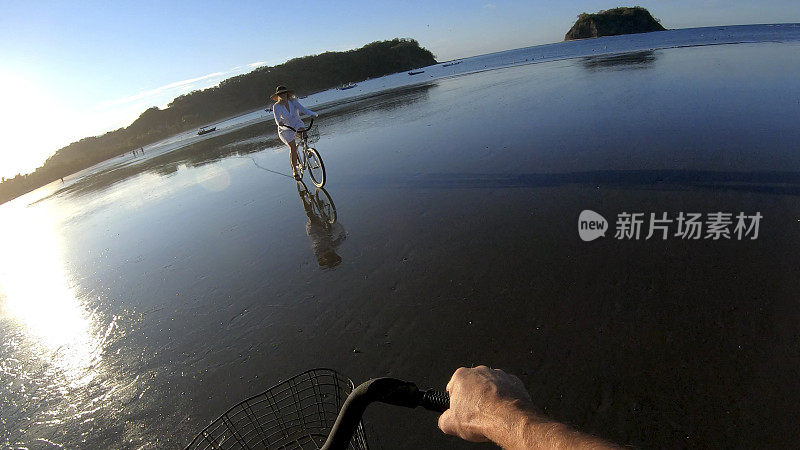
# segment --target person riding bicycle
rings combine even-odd
[[[538,412],[520,378],[498,369],[492,369],[486,366],[480,366],[473,368],[458,368],[447,385],[447,389],[450,399],[449,409],[440,416],[438,422],[439,428],[446,434],[456,436],[471,442],[482,442],[491,441],[505,449],[615,449],[620,447],[601,439],[575,430],[565,424],[550,419]]]
[[[294,91],[288,89],[284,86],[277,86],[275,93],[270,96],[270,99],[276,102],[273,106],[272,110],[274,115],[275,121],[278,126],[278,135],[281,141],[285,143],[290,149],[290,160],[294,178],[299,181],[300,177],[297,171],[297,166],[299,161],[295,139],[296,133],[292,128],[298,131],[306,127],[300,117],[301,113],[309,116],[318,117],[317,113],[310,110],[301,105],[294,95]]]

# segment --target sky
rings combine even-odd
[[[97,135],[130,125],[147,107],[165,107],[173,98],[194,90],[210,87],[231,76],[248,72],[261,65],[276,65],[294,57],[358,48],[370,42],[398,37],[412,37],[442,61],[561,41],[580,13],[631,5],[596,0],[562,1],[441,0],[415,1],[351,0],[347,2],[321,1],[285,2],[245,0],[234,2],[188,1],[34,1],[0,0],[0,136],[0,177],[31,172],[58,149],[84,137]],[[669,28],[743,24],[800,22],[800,0],[674,0],[638,2]]]

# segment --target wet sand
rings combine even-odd
[[[317,223],[306,193],[288,177],[288,154],[276,142],[272,126],[256,125],[170,153],[87,177],[15,215],[49,220],[54,245],[35,247],[35,257],[1,267],[5,280],[40,260],[58,261],[56,269],[42,264],[33,287],[60,283],[75,312],[72,332],[37,330],[24,320],[60,311],[45,301],[28,317],[12,304],[20,298],[7,294],[1,316],[5,442],[44,447],[42,439],[70,447],[174,447],[186,444],[201,428],[233,404],[309,367],[333,367],[359,382],[375,376],[393,376],[441,388],[458,365],[488,364],[518,374],[547,414],[623,444],[647,447],[784,447],[798,440],[796,403],[800,402],[798,329],[800,182],[800,92],[794,76],[800,67],[798,44],[739,44],[568,60],[483,72],[392,92],[321,111],[319,144],[328,172],[326,191],[337,209],[335,227]],[[618,213],[759,212],[764,216],[757,240],[616,240],[612,234],[590,243],[579,239],[576,221],[583,209],[596,210],[613,224]],[[438,432],[435,414],[377,406],[366,413],[368,440],[377,448],[473,448]]]

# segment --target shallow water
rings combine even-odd
[[[519,374],[545,413],[618,442],[646,447],[769,447],[797,441],[798,370],[798,222],[800,215],[799,43],[744,44],[657,50],[519,66],[443,79],[321,109],[319,149],[329,170],[326,191],[335,205],[336,224],[322,225],[307,192],[288,177],[288,155],[275,139],[273,127],[258,123],[166,153],[125,159],[1,206],[0,347],[1,443],[32,447],[180,447],[231,405],[309,367],[333,367],[357,381],[387,374],[442,388],[456,366],[483,363]],[[758,239],[644,240],[621,240],[613,238],[618,213],[761,213]],[[377,448],[468,447],[437,432],[434,414],[376,406],[367,413],[367,436]],[[587,208],[602,214],[613,227],[603,239],[584,243],[577,234],[577,216]]]

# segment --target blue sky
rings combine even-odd
[[[0,95],[3,101],[0,126],[4,142],[0,147],[0,177],[31,171],[57,149],[78,139],[129,125],[148,106],[164,106],[177,95],[214,85],[225,78],[248,71],[260,64],[276,65],[290,58],[327,51],[357,48],[369,42],[397,37],[413,37],[441,61],[562,40],[578,14],[622,5],[617,2],[587,0],[574,2],[546,1],[357,1],[341,2],[319,1],[289,2],[259,1],[221,2],[200,1],[80,2],[40,2],[4,0],[0,22]],[[638,1],[668,28],[755,23],[800,22],[800,4],[797,0],[747,1],[695,1]]]

